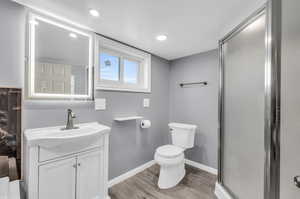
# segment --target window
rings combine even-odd
[[[103,90],[132,91],[133,92],[151,92],[151,55],[142,51],[135,49],[114,41],[101,37],[97,38],[95,54],[97,64],[96,68],[96,72],[95,85],[96,89]]]
[[[115,56],[108,53],[103,53],[105,52],[101,53],[100,54],[100,77],[102,80],[119,81],[120,64],[120,60],[118,56]]]
[[[136,84],[138,83],[139,71],[139,62],[135,61],[127,60],[129,59],[125,59],[123,60],[124,68],[124,82],[127,83]]]

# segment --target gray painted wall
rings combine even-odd
[[[218,107],[218,51],[216,50],[215,50],[175,60],[171,62],[170,87],[170,121],[195,124],[198,126],[195,138],[195,147],[186,151],[186,157],[191,160],[216,168],[217,168],[217,153]],[[196,82],[198,81],[208,81],[208,86],[203,86],[195,85],[184,88],[180,88],[179,83],[186,82]]]
[[[75,122],[89,122],[96,121],[111,126],[112,130],[110,138],[109,171],[109,177],[113,178],[148,161],[153,160],[153,156],[156,148],[161,145],[167,142],[168,129],[167,125],[169,112],[168,108],[169,100],[169,74],[170,66],[168,61],[152,56],[152,94],[116,92],[96,92],[96,97],[106,98],[107,102],[107,110],[103,111],[95,111],[93,102],[33,101],[25,101],[23,115],[23,128],[32,128],[59,125],[64,125],[66,117],[66,109],[70,107],[74,110],[78,117]],[[24,53],[25,49],[24,44],[25,38],[25,11],[23,7],[7,0],[0,2],[0,22],[1,26],[0,37],[0,85],[24,87]],[[113,122],[113,117],[120,114],[139,114],[152,121],[152,127],[147,130],[141,130],[134,121],[121,123]],[[151,98],[151,108],[143,108],[143,98]]]
[[[25,11],[21,5],[20,7],[17,3],[12,3],[8,0],[1,0],[0,5],[0,24],[1,28],[0,35],[0,86],[22,87],[24,80],[24,59],[25,51],[24,53],[25,45],[25,33],[24,35],[25,27]]]

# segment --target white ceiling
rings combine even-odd
[[[41,9],[71,20],[91,28],[95,31],[102,34],[145,50],[162,57],[170,60],[190,55],[217,48],[218,40],[222,37],[245,18],[258,8],[263,5],[264,0],[13,0],[15,1]],[[87,13],[90,8],[98,9],[100,13],[100,18],[93,18]],[[164,34],[168,36],[167,40],[163,42],[156,41],[155,37],[159,34]]]

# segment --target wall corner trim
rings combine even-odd
[[[215,190],[215,195],[216,195],[218,199],[233,199],[221,185],[217,182],[216,181]]]
[[[152,160],[142,165],[127,172],[110,180],[109,181],[108,186],[109,188],[117,184],[122,182],[127,179],[137,174],[154,165],[155,164],[155,160]]]
[[[185,162],[186,164],[194,167],[205,171],[215,175],[219,174],[218,173],[217,169],[210,167],[194,161],[186,159]]]

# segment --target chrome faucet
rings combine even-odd
[[[77,117],[76,116],[71,109],[68,109],[67,112],[68,113],[67,118],[67,123],[65,128],[62,129],[65,130],[76,129],[79,127],[74,126],[74,124],[73,119]]]

